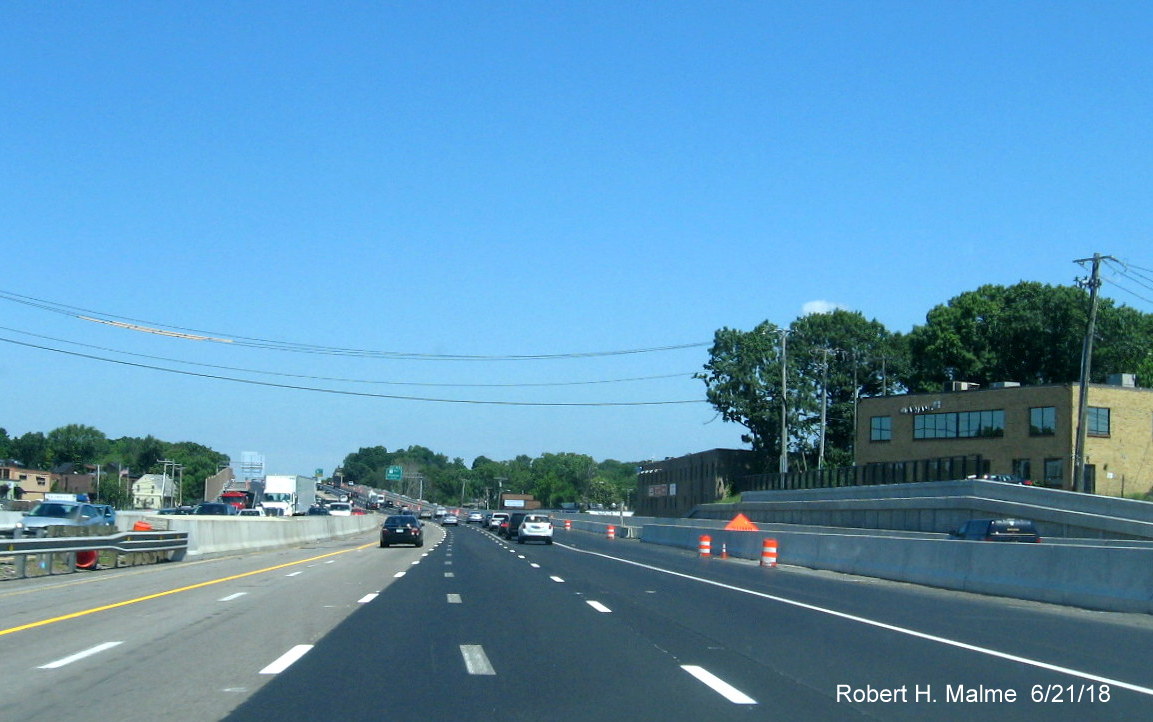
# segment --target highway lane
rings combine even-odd
[[[462,715],[499,713],[502,719],[581,719],[607,715],[645,719],[953,719],[996,712],[998,720],[1135,719],[1153,712],[1149,674],[1139,667],[1153,634],[1146,618],[1085,613],[972,596],[930,592],[914,587],[715,560],[706,563],[677,551],[620,540],[609,542],[588,534],[570,534],[551,547],[510,545],[472,527],[449,531],[449,541],[420,566],[350,618],[237,710],[232,720],[267,719],[269,714],[301,719],[327,715],[369,720],[398,704],[428,719],[459,719]],[[308,694],[309,682],[325,674],[356,681],[347,695],[334,698]]]
[[[1152,675],[1142,668],[1153,646],[1153,624],[1144,616],[1093,613],[789,568],[768,570],[746,561],[701,560],[684,551],[560,530],[554,546],[509,544],[471,526],[445,530],[428,524],[428,547],[377,549],[374,537],[269,553],[0,585],[0,646],[9,687],[21,693],[0,698],[0,719],[223,719],[235,708],[234,719],[376,719],[399,703],[432,720],[498,713],[505,719],[583,719],[598,716],[734,719],[953,719],[996,711],[998,719],[1140,719],[1153,712]],[[998,705],[945,701],[951,690],[978,686],[1019,697]],[[1031,701],[1035,684],[1047,697],[1081,695],[1080,703]],[[853,702],[854,695],[900,695],[905,701]],[[1109,684],[1109,701],[1088,702],[1086,698]],[[1098,679],[1042,666],[1078,669]],[[1115,682],[1131,683],[1142,690],[1122,690]],[[58,617],[93,610],[70,620]]]
[[[391,556],[379,555],[374,534],[355,539],[321,543],[309,547],[0,585],[0,645],[7,689],[21,690],[19,695],[0,695],[0,720],[72,719],[77,720],[134,719],[219,720],[272,677],[260,671],[299,645],[312,645],[418,561],[425,550],[406,548]],[[429,527],[429,544],[443,537],[438,527]]]

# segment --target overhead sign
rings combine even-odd
[[[403,480],[403,467],[399,466],[389,466],[386,472],[386,481],[398,481]]]

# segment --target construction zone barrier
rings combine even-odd
[[[148,521],[144,520],[139,520],[134,523],[132,530],[135,531],[153,531],[153,526]]]
[[[720,558],[723,559],[728,559],[727,546],[726,542],[722,542],[722,546]]]
[[[86,551],[80,551],[76,552],[75,566],[79,569],[93,569],[97,567],[99,553],[95,550],[88,550]]]
[[[567,519],[565,520],[564,521],[564,529],[567,531],[571,531],[572,525],[572,524],[571,520]]]
[[[702,535],[699,539],[699,556],[703,557],[707,557],[711,556],[711,544],[712,540],[710,535]]]
[[[616,527],[613,525],[608,525],[606,530],[607,534],[607,538],[611,540],[615,539],[616,533]]]
[[[767,538],[763,540],[760,565],[763,567],[773,567],[777,566],[778,547],[776,539]]]

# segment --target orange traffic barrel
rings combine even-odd
[[[763,540],[761,560],[760,566],[775,567],[777,564],[777,540],[767,538]]]
[[[699,556],[706,557],[711,556],[711,537],[708,535],[702,535],[699,539]]]

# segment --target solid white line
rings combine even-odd
[[[291,649],[271,664],[260,670],[259,674],[277,674],[285,670],[311,649],[313,645],[297,645]]]
[[[558,583],[564,583],[564,579],[557,576],[550,576],[550,579]]]
[[[218,600],[220,602],[224,602],[231,601],[246,595],[247,593],[243,592],[239,592],[225,597]]]
[[[701,667],[693,665],[681,665],[684,670],[731,702],[737,704],[758,704],[755,700]]]
[[[599,612],[604,613],[609,613],[612,611],[608,607],[601,603],[597,601],[591,600],[586,600],[586,603]]]
[[[1038,668],[1069,675],[1096,682],[1107,684],[1143,694],[1153,696],[1153,688],[1137,685],[1079,670],[1052,664],[942,637],[802,602],[665,569],[584,549],[562,545],[567,549],[580,553],[592,555],[670,575],[742,593],[894,632]]]
[[[495,675],[496,673],[488,659],[481,645],[460,645],[460,650],[464,659],[468,673],[474,675]]]
[[[53,662],[40,666],[39,669],[56,669],[115,647],[123,643],[122,641],[104,643]]]
[[[380,594],[376,593],[371,593],[358,600],[358,603],[363,604],[368,603],[374,600]]]

